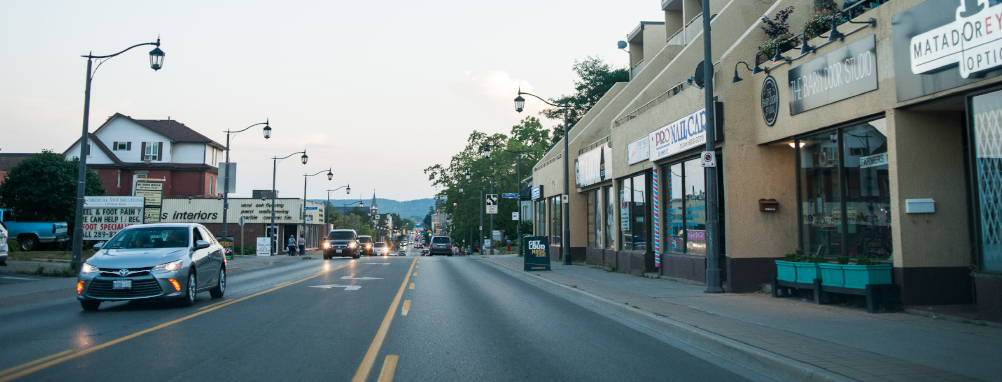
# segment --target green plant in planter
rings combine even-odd
[[[804,252],[800,249],[796,249],[794,252],[790,253],[784,255],[784,261],[791,262],[801,262],[801,259],[805,257]]]
[[[770,39],[758,49],[770,58],[775,55],[777,48],[781,52],[791,49],[799,43],[799,39],[795,38],[785,41],[792,36],[789,27],[788,20],[794,9],[793,5],[781,10],[771,19],[766,15],[761,16],[762,25],[760,27]]]
[[[837,259],[837,264],[844,265],[850,264],[849,263],[849,259],[851,259],[847,256],[837,256],[836,261]]]
[[[873,258],[865,256],[862,256],[857,258],[856,265],[877,265],[878,263]]]

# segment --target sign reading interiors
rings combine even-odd
[[[172,198],[163,200],[162,212],[160,216],[162,222],[169,223],[222,223],[222,200],[216,199],[202,199]],[[228,223],[235,223],[242,217],[246,224],[262,223],[271,224],[271,199],[263,200],[250,198],[242,199],[230,198]],[[299,217],[302,210],[302,201],[298,199],[275,199],[276,224],[298,224],[304,222]],[[319,208],[315,210],[306,210],[307,222],[313,224],[324,224],[323,208]],[[322,207],[321,203],[309,201],[306,207]]]

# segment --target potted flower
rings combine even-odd
[[[777,50],[781,53],[794,48],[800,41],[796,38],[791,38],[788,20],[794,9],[793,5],[781,10],[771,19],[765,15],[761,16],[762,25],[760,27],[765,33],[769,39],[763,45],[759,47],[760,52],[763,53],[766,59],[770,59],[776,54]]]
[[[856,265],[843,265],[844,279],[846,288],[865,289],[867,284],[888,284],[892,283],[891,274],[893,267],[891,264],[880,264],[873,258],[864,256],[857,258]]]
[[[802,250],[798,249],[796,251],[784,255],[784,260],[776,260],[775,262],[777,266],[777,277],[779,280],[791,282],[796,282],[797,277],[796,268],[794,264],[801,261],[804,256]]]
[[[823,279],[820,270],[820,264],[826,261],[823,255],[817,255],[815,256],[806,256],[802,258],[800,262],[794,264],[796,268],[797,278],[796,283],[813,284],[815,279]]]
[[[849,263],[849,256],[837,256],[837,264],[832,264],[824,263],[819,266],[822,278],[822,285],[836,287],[844,287],[845,285],[844,266]]]

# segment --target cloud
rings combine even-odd
[[[519,89],[528,92],[533,92],[533,86],[527,81],[513,78],[510,74],[502,70],[481,70],[477,71],[465,71],[463,79],[449,85],[448,89],[456,93],[462,98],[471,102],[486,112],[494,116],[502,117],[506,119],[512,119],[513,100]],[[523,115],[536,115],[545,105],[541,103],[527,102]]]

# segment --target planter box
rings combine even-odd
[[[775,261],[777,268],[777,276],[779,280],[787,281],[792,282],[796,282],[796,267],[793,265],[797,263],[777,260]]]
[[[796,270],[796,282],[799,283],[813,284],[815,279],[822,279],[819,264],[813,263],[794,263]]]
[[[826,286],[841,287],[845,287],[844,265],[838,264],[819,264],[821,275],[822,285]]]
[[[867,284],[892,284],[891,277],[892,265],[842,265],[845,283],[845,288],[866,289]]]

